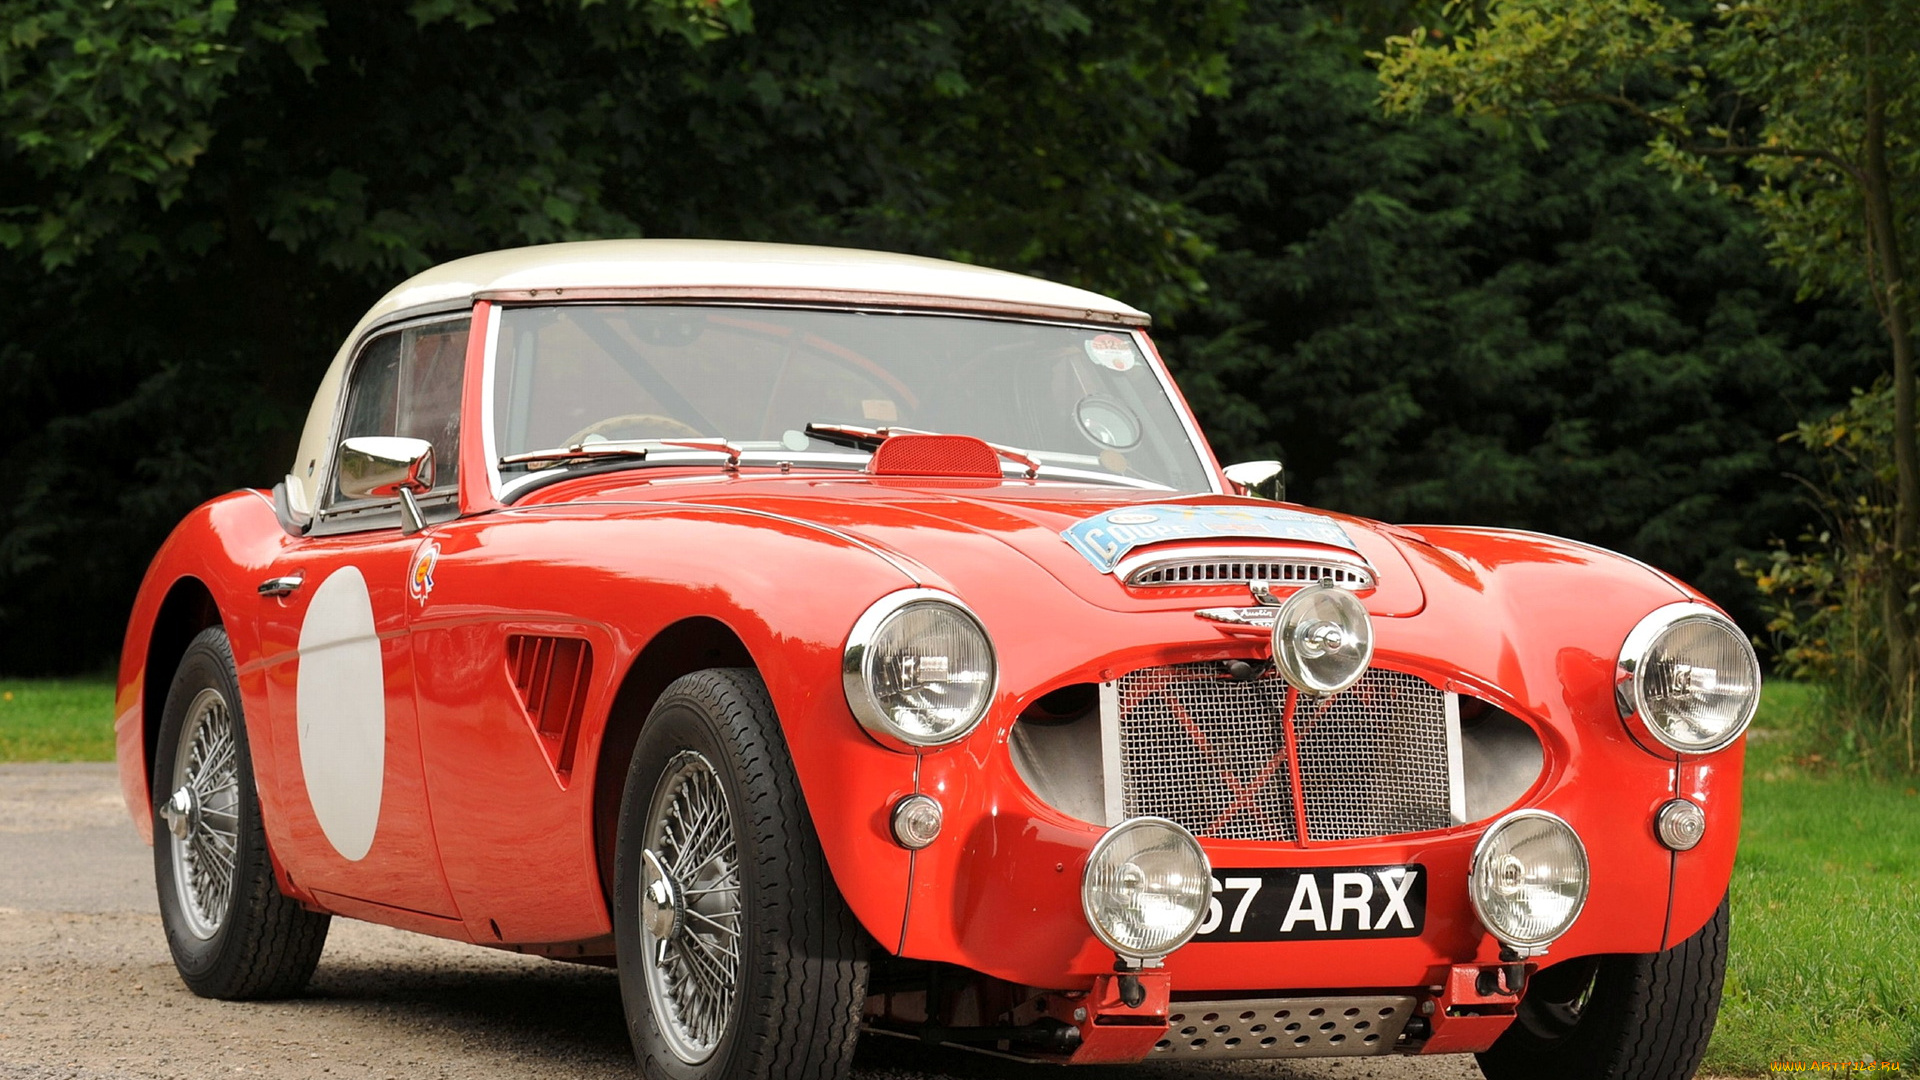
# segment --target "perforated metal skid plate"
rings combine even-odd
[[[1116,680],[1123,813],[1167,817],[1203,837],[1287,842],[1297,838],[1288,753],[1297,757],[1309,840],[1341,840],[1441,829],[1452,823],[1445,693],[1425,680],[1405,673],[1373,669],[1349,690],[1326,698],[1300,697],[1293,722],[1297,747],[1287,747],[1282,722],[1287,686],[1272,670],[1252,681],[1229,680],[1217,664],[1198,663],[1141,669]]]
[[[1414,996],[1333,997],[1194,1002],[1177,1001],[1171,1005],[1168,1035],[1156,1045],[1151,1057],[1250,1059],[1380,1055],[1393,1052],[1399,1035],[1417,1006]]]

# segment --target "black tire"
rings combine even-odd
[[[273,871],[260,814],[234,662],[226,634],[218,626],[200,632],[186,649],[168,692],[157,742],[153,776],[155,877],[164,929],[172,956],[184,983],[198,996],[228,1000],[262,999],[295,995],[308,983],[324,948],[330,916],[309,912],[280,892]],[[215,795],[191,813],[174,813],[172,801],[184,734],[189,721],[212,732],[230,730],[233,772],[229,783],[209,781]],[[221,897],[217,879],[205,887],[181,885],[194,879],[190,860],[207,856],[185,852],[197,839],[206,842],[198,822],[217,819],[233,841],[229,886]],[[170,826],[175,818],[186,818],[188,837],[177,840]],[[227,710],[224,720],[211,719],[215,704]],[[226,776],[224,770],[209,768],[202,776]]]
[[[760,676],[750,669],[711,669],[681,677],[662,693],[641,730],[624,788],[616,844],[614,919],[619,975],[630,1034],[645,1077],[675,1080],[742,1080],[772,1077],[813,1080],[844,1077],[850,1071],[868,975],[868,941],[830,877],[773,707]],[[656,935],[658,921],[643,929],[645,914],[695,907],[683,882],[670,887],[676,904],[643,904],[649,831],[681,820],[672,800],[695,791],[722,790],[735,851],[730,864],[719,851],[700,863],[698,841],[680,847],[695,893],[718,900],[708,916],[680,914],[677,926]],[[690,1043],[667,982],[684,957],[654,964],[646,943],[670,942],[667,953],[692,951],[685,927],[699,927],[711,943],[727,939],[711,925],[737,927],[735,974],[730,1004],[710,1011],[724,1018],[701,1061],[674,1048]],[[674,880],[675,833],[655,834],[660,879]]]
[[[1725,897],[1714,915],[1699,932],[1668,951],[1650,954],[1613,955],[1569,961],[1538,973],[1523,999],[1514,1023],[1492,1048],[1477,1057],[1487,1080],[1532,1080],[1541,1076],[1562,1080],[1687,1080],[1693,1076],[1706,1050],[1717,1017],[1726,966],[1730,915]]]

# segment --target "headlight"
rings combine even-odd
[[[981,721],[991,701],[997,680],[993,647],[978,619],[953,596],[930,589],[908,589],[883,597],[862,615],[851,632],[843,658],[843,686],[853,714],[866,729],[884,742],[914,746],[938,745],[964,737]]]
[[[1618,688],[1622,717],[1638,716],[1647,733],[1670,749],[1685,753],[1708,753],[1728,745],[1745,730],[1757,707],[1761,680],[1756,655],[1743,634],[1726,617],[1702,604],[1684,603],[1662,607],[1643,619],[1626,638],[1619,660],[1622,678]]]
[[[1588,892],[1589,870],[1585,848],[1569,824],[1547,811],[1521,810],[1501,818],[1486,830],[1473,853],[1469,889],[1472,905],[1482,924],[1502,942],[1522,952],[1539,950],[1566,933],[1583,907]]]
[[[1373,654],[1373,638],[1370,617],[1357,597],[1345,588],[1323,583],[1303,588],[1280,606],[1271,637],[1275,664],[1287,682],[1305,694],[1320,695],[1335,694],[1353,685],[1365,672]]]
[[[1196,933],[1211,897],[1212,881],[1209,863],[1197,840],[1185,828],[1167,819],[1143,817],[1130,819],[1110,829],[1095,846],[1088,859],[1082,886],[1083,911],[1092,930],[1101,941],[1122,956],[1138,959],[1160,958],[1187,942]]]

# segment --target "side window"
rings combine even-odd
[[[428,440],[434,447],[436,493],[454,491],[458,480],[460,405],[470,319],[460,319],[416,325],[382,334],[364,346],[350,376],[341,439],[363,436],[400,436]],[[331,501],[343,500],[336,484]]]

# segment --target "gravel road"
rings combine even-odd
[[[636,1077],[613,974],[335,919],[324,958],[306,996],[287,1002],[237,1004],[202,1000],[187,992],[174,973],[155,910],[150,849],[140,844],[122,806],[112,765],[0,765],[0,1080],[79,1080],[263,1075],[292,1080],[455,1078],[578,1080]],[[1070,1070],[1035,1067],[874,1037],[863,1044],[855,1075],[861,1080],[934,1080],[945,1077],[1026,1080],[1141,1080],[1222,1075],[1270,1080],[1478,1080],[1472,1058],[1358,1060],[1325,1063]]]

